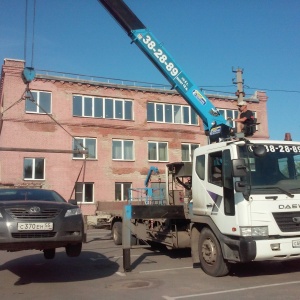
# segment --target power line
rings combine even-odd
[[[251,90],[260,90],[274,92],[278,92],[293,93],[300,93],[300,91],[294,90],[290,90],[278,89],[274,89],[260,88],[250,87],[246,85],[244,87]]]
[[[24,60],[26,63],[27,59],[27,52],[28,34],[28,0],[26,0],[25,13],[25,18],[24,31],[25,29],[24,36]],[[34,50],[35,29],[36,8],[36,0],[34,0],[33,12],[32,31],[31,51],[31,67],[33,66]]]

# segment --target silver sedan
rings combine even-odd
[[[13,251],[17,251],[33,249],[43,251],[45,259],[53,259],[55,256],[55,249],[61,247],[65,247],[66,253],[69,257],[76,257],[80,255],[84,236],[84,230],[83,217],[80,208],[73,202],[68,203],[65,199],[56,192],[52,190],[38,189],[0,188],[0,250]]]

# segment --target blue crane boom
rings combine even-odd
[[[195,111],[199,115],[203,122],[205,131],[209,132],[211,142],[212,141],[217,141],[221,138],[228,138],[230,134],[230,128],[229,124],[219,112],[212,104],[202,91],[198,87],[187,75],[179,65],[175,61],[169,53],[153,34],[137,17],[126,4],[123,0],[98,0],[108,11],[127,33],[132,40],[158,69],[169,82],[174,89],[178,92]]]

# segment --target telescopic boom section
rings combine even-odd
[[[202,120],[206,131],[210,131],[210,135],[211,141],[215,141],[219,138],[227,138],[229,135],[230,128],[224,118],[203,93],[199,89],[176,62],[168,52],[149,30],[144,25],[124,2],[123,0],[98,0],[109,12],[114,18],[123,28],[134,42],[158,69],[170,83],[174,89],[176,89],[187,102],[196,112]]]

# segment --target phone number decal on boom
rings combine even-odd
[[[144,37],[141,36],[143,35],[139,35],[139,39],[143,38],[142,39],[143,42],[146,46],[147,44],[148,49],[152,51],[154,56],[155,56],[158,61],[165,66],[166,70],[170,73],[170,75],[174,77],[178,75],[179,71],[176,67],[173,62],[168,62],[168,57],[159,46],[153,39],[150,35],[147,35]]]

